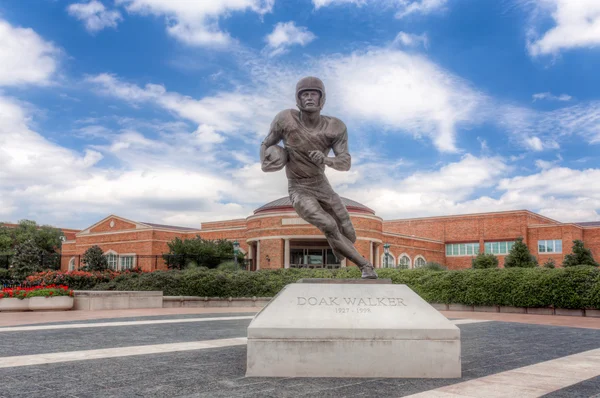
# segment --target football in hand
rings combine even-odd
[[[286,150],[282,147],[278,145],[274,145],[269,147],[265,150],[265,155],[264,159],[262,163],[262,171],[277,171],[282,169],[287,163],[288,159],[288,155]]]

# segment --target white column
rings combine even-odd
[[[290,239],[288,238],[289,239],[284,239],[284,268],[290,268]]]
[[[373,249],[373,241],[370,241],[369,243],[370,249],[369,260],[371,264],[374,264],[373,254],[374,256]]]
[[[375,253],[375,260],[374,267],[377,268],[381,268],[380,259],[380,245],[377,245]]]
[[[257,241],[257,247],[256,264],[256,270],[259,270],[260,268],[260,241]]]
[[[345,268],[347,265],[347,260],[345,257],[341,262],[341,267]]]

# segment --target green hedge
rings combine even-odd
[[[428,302],[488,306],[494,305],[522,307],[590,308],[600,309],[600,270],[595,267],[579,267],[555,269],[535,268],[492,269],[449,271],[378,269],[379,278],[390,278],[396,284],[406,284]],[[112,281],[95,285],[94,290],[162,290],[167,297],[176,295],[210,297],[272,297],[287,284],[293,283],[302,278],[360,278],[360,272],[356,267],[337,270],[319,270],[293,269],[229,272],[213,270],[164,271],[116,276]]]

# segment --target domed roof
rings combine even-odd
[[[255,210],[253,214],[261,213],[279,211],[284,211],[288,210],[293,209],[291,201],[289,197],[282,197],[282,198],[275,200],[264,205]],[[346,207],[349,212],[365,213],[374,215],[375,211],[358,202],[344,197],[340,197],[343,203]]]

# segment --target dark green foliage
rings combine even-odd
[[[538,266],[537,259],[529,251],[529,249],[525,243],[523,243],[523,237],[518,237],[510,252],[506,257],[504,263],[504,268],[513,268],[517,267],[524,268],[533,268]]]
[[[448,268],[436,262],[427,262],[424,266],[419,269],[422,269],[436,271],[444,271]]]
[[[189,239],[184,239],[176,238],[168,243],[169,252],[162,256],[170,269],[182,269],[198,267],[216,268],[221,263],[225,260],[234,258],[234,250],[232,242],[224,239],[216,240],[204,240],[198,234],[195,238]],[[244,257],[243,253],[238,253],[238,259],[241,264]]]
[[[591,267],[560,268],[556,269],[536,268],[525,269],[517,267],[508,269],[472,269],[441,272],[422,269],[411,270],[377,269],[380,278],[390,278],[396,284],[406,284],[428,302],[489,306],[493,305],[523,307],[592,308],[600,309],[600,269]],[[215,270],[162,271],[147,273],[121,275],[109,282],[96,285],[95,290],[162,290],[167,297],[176,295],[210,297],[273,297],[286,285],[302,278],[360,278],[360,271],[355,266],[336,270],[316,269],[295,269],[263,270],[255,272],[230,272]]]
[[[102,250],[99,246],[95,245],[87,249],[82,258],[82,262],[84,265],[83,269],[86,271],[103,271],[107,270],[108,266],[108,262]]]
[[[594,259],[590,249],[584,247],[583,241],[579,240],[574,240],[573,243],[572,253],[566,255],[563,262],[563,267],[570,267],[582,265],[595,266],[600,266]]]
[[[32,239],[25,241],[14,248],[15,253],[11,260],[10,269],[13,277],[20,280],[24,280],[26,277],[43,269],[41,265],[41,259],[43,252],[35,243]]]
[[[12,274],[9,269],[0,268],[0,280],[5,280],[12,279]]]
[[[544,268],[548,268],[553,269],[556,267],[556,264],[554,259],[551,258],[547,260],[543,265]]]
[[[7,254],[12,253],[13,243],[13,239],[11,235],[11,230],[7,227],[2,224],[0,224],[0,254]]]
[[[21,220],[16,228],[10,228],[0,225],[0,253],[13,253],[16,247],[26,241],[32,240],[38,248],[48,254],[55,253],[60,249],[62,243],[61,239],[64,235],[61,230],[47,225],[42,226],[38,226],[35,221],[27,220]]]
[[[239,264],[240,263],[237,264],[233,261],[227,261],[218,265],[217,269],[221,271],[238,271],[242,270],[242,269]]]
[[[499,263],[498,259],[494,254],[490,253],[480,253],[472,259],[472,269],[479,269],[498,268]]]

